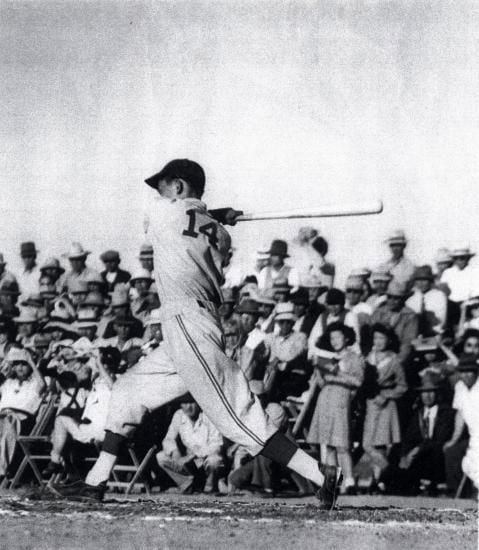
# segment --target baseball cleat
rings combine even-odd
[[[86,502],[100,502],[103,500],[106,489],[106,483],[104,482],[96,486],[90,485],[81,480],[79,480],[74,482],[66,484],[47,484],[48,490],[57,496],[68,500]]]
[[[341,483],[343,478],[341,470],[339,467],[322,464],[319,468],[324,477],[323,485],[320,487],[316,494],[317,498],[321,501],[320,508],[326,510],[330,510],[334,509],[338,496]]]

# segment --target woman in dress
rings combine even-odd
[[[355,342],[355,333],[353,329],[340,322],[334,322],[327,327],[325,332],[319,343],[313,362],[317,369],[319,382],[322,386],[316,406],[308,435],[308,442],[321,445],[321,462],[330,465],[340,465],[344,475],[345,493],[354,493],[354,484],[351,450],[351,403],[356,391],[362,384],[364,373],[364,360],[352,347]]]
[[[388,466],[387,456],[391,446],[400,442],[401,438],[398,412],[396,402],[407,390],[405,375],[397,354],[398,344],[397,338],[391,329],[380,323],[372,325],[373,348],[367,357],[367,363],[374,369],[376,382],[366,401],[366,410],[362,446],[372,466],[373,476],[371,484],[372,491],[377,489],[382,471]]]

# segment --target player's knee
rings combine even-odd
[[[159,451],[156,455],[156,459],[159,466],[163,466],[168,464],[171,462],[171,458],[163,451]]]
[[[214,454],[207,456],[205,460],[205,467],[209,469],[210,470],[216,470],[222,467],[223,461],[222,462],[222,457],[218,454]]]

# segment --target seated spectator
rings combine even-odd
[[[140,264],[142,268],[148,271],[153,278],[154,262],[154,254],[152,245],[148,243],[145,243],[141,245],[139,254],[138,259]]]
[[[69,282],[68,291],[68,299],[72,307],[77,310],[81,304],[85,301],[88,295],[89,291],[88,287],[88,283],[86,279],[73,279]]]
[[[49,282],[55,286],[57,293],[60,293],[62,289],[61,286],[61,281],[60,276],[66,271],[60,264],[59,260],[54,257],[48,257],[45,261],[40,267],[40,271],[41,277],[45,276],[49,278]]]
[[[143,342],[140,338],[134,337],[132,329],[135,323],[135,318],[130,315],[117,315],[113,322],[115,335],[110,338],[106,338],[101,341],[101,345],[105,347],[111,346],[118,348],[121,352],[126,351],[132,347],[142,347]]]
[[[223,297],[223,301],[220,306],[218,310],[221,319],[221,323],[223,324],[230,320],[234,319],[235,315],[234,312],[236,301],[235,290],[232,288],[222,288]]]
[[[107,250],[99,256],[105,267],[105,270],[101,272],[101,276],[106,285],[107,292],[112,292],[117,284],[127,284],[131,277],[130,273],[124,270],[119,267],[121,261],[119,252],[115,250]]]
[[[79,420],[70,414],[60,414],[56,417],[53,431],[51,436],[52,446],[50,457],[50,462],[42,473],[45,477],[63,471],[63,453],[66,445],[70,438],[81,443],[91,443],[104,441],[104,432],[111,392],[115,378],[115,371],[119,363],[119,354],[107,348],[100,348],[100,352],[95,361],[96,371],[92,374],[93,379],[90,391],[86,399],[84,409]]]
[[[466,330],[471,329],[479,330],[479,297],[476,297],[463,301],[460,308],[461,311],[460,318],[456,333],[456,339],[460,339],[462,337]]]
[[[7,378],[0,387],[0,478],[5,477],[14,454],[16,443],[16,434],[28,432],[33,426],[36,414],[42,401],[42,395],[46,387],[44,379],[27,351],[16,347],[12,347],[6,357],[10,372]]]
[[[96,342],[97,338],[97,333],[98,323],[97,318],[91,310],[86,308],[79,309],[76,322],[72,324],[72,328],[80,337],[84,337],[88,339],[92,343]]]
[[[473,483],[476,489],[479,489],[479,409],[478,405],[479,399],[479,384],[478,380],[479,372],[479,364],[476,357],[470,355],[466,355],[461,357],[457,368],[460,378],[455,387],[454,399],[452,405],[456,412],[454,428],[452,436],[444,445],[445,450],[454,446],[460,439],[466,425],[469,432],[469,444],[465,455],[462,461],[462,470]]]
[[[308,288],[301,287],[295,292],[290,295],[290,302],[294,304],[294,313],[296,317],[296,321],[293,328],[294,332],[303,332],[308,338],[317,319],[323,308],[317,302],[313,303],[310,303],[310,298]]]
[[[130,280],[131,291],[130,294],[132,298],[130,306],[134,316],[141,310],[148,295],[151,287],[154,282],[154,280],[147,270],[140,268],[134,272]]]
[[[241,336],[241,331],[240,326],[238,322],[234,320],[229,320],[223,324],[223,328],[225,340],[225,352],[228,357],[239,363],[240,344]]]
[[[380,324],[374,324],[372,328],[373,347],[366,360],[368,365],[373,367],[375,384],[369,390],[366,402],[366,411],[362,444],[364,450],[372,465],[373,475],[370,490],[374,491],[380,482],[381,474],[389,465],[387,457],[392,445],[400,443],[401,435],[396,401],[408,390],[403,369],[398,359],[397,353],[398,345],[397,338],[392,329]]]
[[[385,266],[380,266],[375,270],[373,271],[371,275],[372,293],[367,300],[366,304],[370,305],[373,311],[378,307],[386,302],[387,298],[387,292],[388,286],[392,279],[392,276]]]
[[[350,311],[346,310],[345,305],[345,295],[340,289],[332,288],[327,291],[326,296],[326,308],[319,316],[311,331],[308,341],[308,358],[312,358],[315,354],[315,350],[320,339],[330,324],[338,322],[343,323],[352,328],[355,334],[355,341],[359,336],[359,330],[357,317]],[[355,346],[359,349],[359,345]]]
[[[16,333],[16,329],[14,324],[10,318],[4,316],[0,316],[0,363],[4,360],[15,339]]]
[[[409,308],[404,304],[409,295],[406,285],[391,281],[388,287],[386,303],[379,306],[373,313],[371,320],[372,323],[380,323],[393,329],[400,342],[399,359],[403,366],[411,353],[412,345],[412,341],[417,337],[418,331],[418,324],[417,315]]]
[[[406,306],[413,310],[418,316],[418,334],[423,337],[427,337],[441,334],[444,330],[446,325],[447,309],[447,296],[440,290],[433,287],[434,276],[430,265],[424,265],[416,269],[413,277],[414,285],[413,294],[406,300]]]
[[[361,350],[365,351],[370,345],[370,330],[371,318],[373,310],[372,306],[361,300],[364,295],[364,288],[365,284],[363,278],[356,276],[349,276],[346,280],[346,309],[354,314],[357,318],[359,337],[359,342]]]
[[[258,303],[250,298],[242,300],[236,310],[240,317],[240,322],[241,336],[238,353],[236,355],[236,359],[241,369],[248,380],[254,379],[263,374],[267,353],[265,342],[266,334],[257,326],[260,314]]]
[[[415,269],[414,265],[408,257],[403,253],[407,245],[407,240],[403,230],[395,230],[388,238],[386,241],[389,247],[391,254],[390,258],[385,265],[392,276],[394,281],[409,288],[411,285]]]
[[[442,400],[443,379],[435,372],[428,370],[423,375],[421,385],[416,388],[420,396],[420,402],[412,417],[404,433],[399,468],[391,468],[383,475],[389,491],[415,495],[419,493],[421,480],[431,480],[428,490],[431,495],[436,495],[437,485],[445,481],[445,459],[443,449],[444,444],[448,441],[452,434],[454,423],[454,410]]]
[[[0,289],[0,309],[2,315],[11,319],[18,316],[20,314],[20,310],[17,306],[18,299],[20,294],[19,287],[18,283],[11,281],[6,281],[1,284]]]
[[[289,395],[297,396],[307,389],[310,371],[307,367],[306,361],[307,341],[306,335],[300,332],[294,332],[293,328],[296,318],[294,311],[294,303],[280,303],[277,307],[274,319],[275,324],[279,327],[278,334],[268,334],[265,341],[269,356],[264,379],[265,386],[271,400],[279,402]]]
[[[20,311],[20,315],[14,318],[13,320],[17,327],[17,343],[22,347],[27,347],[32,345],[34,336],[38,328],[38,316],[30,309],[25,308]]]
[[[274,329],[274,319],[276,304],[277,303],[274,296],[273,290],[264,291],[256,293],[254,297],[255,300],[258,304],[258,308],[260,312],[260,316],[258,320],[258,325],[264,333],[271,333]],[[288,287],[288,294],[289,292],[289,285]]]
[[[110,307],[110,311],[105,312],[100,322],[99,331],[98,330],[99,337],[108,338],[116,336],[116,334],[114,326],[116,317],[120,316],[125,317],[129,317],[132,322],[130,334],[135,338],[142,338],[144,331],[143,325],[141,321],[131,315],[130,303],[128,297],[128,293],[126,289],[122,288],[118,289],[118,284],[116,289],[112,294]],[[102,327],[104,327],[102,334]]]
[[[158,347],[163,340],[162,326],[161,321],[161,309],[153,309],[150,313],[148,318],[145,323],[145,333],[143,337],[144,345],[143,343],[142,349],[145,355],[154,349]]]
[[[288,302],[292,288],[286,279],[282,279],[278,278],[273,283],[272,289],[269,289],[272,293],[273,300],[278,303]]]
[[[181,493],[189,493],[197,489],[209,493],[217,490],[217,483],[220,470],[223,466],[222,452],[223,440],[221,435],[208,418],[204,415],[199,406],[190,395],[183,398],[180,409],[173,416],[172,420],[162,444],[162,449],[156,456],[158,464],[168,475],[180,489]],[[183,452],[180,445],[184,448]]]
[[[244,464],[240,464],[229,473],[228,480],[228,493],[232,494],[237,490],[244,488],[258,490],[263,492],[267,495],[274,496],[275,492],[281,490],[282,486],[282,479],[290,476],[297,486],[298,490],[298,497],[310,493],[310,488],[307,481],[269,459],[260,454],[247,460]],[[272,422],[281,432],[286,433],[287,437],[294,439],[288,432],[288,419],[284,409],[280,404],[272,402],[267,405],[265,409]]]
[[[274,281],[278,279],[287,281],[290,286],[295,288],[299,287],[299,276],[297,270],[285,263],[285,259],[289,256],[287,243],[282,240],[273,240],[270,248],[268,252],[270,256],[268,265],[261,270],[258,280],[258,286],[260,290],[264,290],[273,288]]]
[[[315,353],[315,364],[320,373],[320,383],[324,384],[319,394],[318,400],[313,415],[307,439],[309,443],[321,446],[321,462],[330,465],[340,465],[344,474],[345,492],[355,494],[355,485],[351,452],[351,433],[350,418],[352,398],[357,390],[362,384],[364,375],[364,362],[362,358],[352,347],[355,341],[355,333],[353,329],[340,322],[334,322],[327,326],[320,343],[321,349],[330,352],[327,358],[322,358],[320,349]]]

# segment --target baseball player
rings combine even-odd
[[[144,181],[161,195],[160,200],[154,202],[149,218],[148,236],[155,253],[155,278],[161,303],[163,343],[116,382],[112,394],[106,426],[106,435],[99,458],[84,482],[53,486],[54,492],[67,498],[101,500],[121,446],[141,422],[145,412],[159,407],[189,391],[205,413],[225,437],[247,448],[251,455],[261,454],[291,469],[317,485],[322,508],[330,509],[334,507],[342,477],[340,469],[332,466],[321,465],[280,432],[264,411],[258,400],[249,390],[248,384],[239,366],[225,354],[224,338],[217,311],[222,299],[223,267],[231,246],[231,240],[222,223],[233,224],[241,213],[230,208],[210,211],[201,200],[205,185],[205,174],[200,165],[187,159],[178,159],[170,162],[158,173]]]

